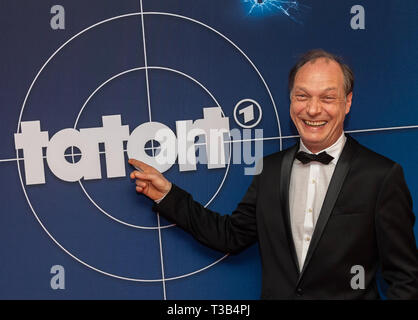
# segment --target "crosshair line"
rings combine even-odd
[[[408,126],[404,126],[388,127],[378,128],[366,129],[348,130],[343,131],[346,133],[363,133],[370,132],[389,131],[396,130],[413,129],[417,129],[418,125],[412,125]],[[244,142],[262,140],[276,140],[281,138],[282,139],[298,138],[301,136],[299,135],[289,135],[291,136],[286,136],[278,137],[280,136],[264,138],[247,139],[239,140],[235,140],[235,142]]]
[[[167,300],[166,293],[165,274],[164,267],[164,263],[162,247],[162,237],[161,233],[160,216],[158,212],[157,217],[157,225],[159,241],[160,250],[160,254],[161,268],[162,276],[163,294],[164,300]]]
[[[141,16],[143,48],[144,54],[144,63],[146,79],[147,99],[148,104],[149,122],[153,121],[152,120],[151,112],[151,108],[149,84],[148,66],[147,57],[146,43],[145,34],[145,27],[143,9],[143,2],[144,1],[140,0],[140,10]],[[167,300],[166,295],[165,275],[164,266],[162,246],[162,242],[160,222],[160,216],[158,211],[157,214],[158,229],[159,245],[160,250],[161,272],[162,276],[163,294],[164,300]],[[153,139],[151,141],[152,155],[155,156],[154,143]]]
[[[381,128],[363,129],[349,130],[343,131],[346,133],[352,133],[356,134],[357,133],[376,132],[397,130],[412,129],[418,129],[418,125],[412,125],[408,126],[385,127]],[[299,138],[299,135],[289,135],[287,136],[281,136],[257,138],[244,139],[240,139],[228,141],[223,142],[226,143],[232,143],[247,142],[260,141],[260,140],[264,141],[273,140],[286,139]],[[5,162],[9,162],[20,161],[24,160],[24,158],[11,158],[7,159],[0,159],[0,163]],[[82,156],[82,153],[70,153],[64,155],[65,157],[78,156]],[[160,149],[160,147],[145,147],[144,150],[156,150]],[[207,144],[204,142],[202,143],[195,143],[194,146],[202,146]],[[107,151],[100,151],[99,154],[105,154]],[[125,148],[123,152],[128,152]],[[46,155],[42,157],[46,160]]]
[[[150,123],[152,121],[151,110],[150,96],[149,85],[148,66],[147,57],[146,44],[145,35],[144,18],[142,0],[140,0],[140,7],[142,31],[142,38],[144,58],[144,63],[146,79],[147,98],[148,106],[149,119]]]

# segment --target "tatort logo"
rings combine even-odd
[[[145,162],[155,167],[161,172],[168,171],[177,160],[179,167],[179,171],[191,171],[196,170],[196,163],[206,163],[208,169],[225,168],[231,150],[224,146],[236,144],[230,142],[241,142],[241,131],[237,129],[230,130],[228,117],[223,116],[221,108],[217,107],[203,108],[203,118],[195,120],[184,120],[176,121],[176,134],[167,126],[158,122],[147,122],[138,126],[130,133],[128,125],[123,125],[121,115],[114,115],[102,116],[102,127],[76,129],[68,128],[58,131],[49,139],[48,131],[41,131],[41,121],[21,121],[21,133],[15,133],[15,150],[23,149],[26,185],[45,184],[45,171],[43,157],[43,148],[46,148],[46,158],[49,168],[56,177],[68,182],[73,182],[82,180],[102,179],[99,144],[104,143],[107,179],[126,176],[124,142],[127,141],[127,153],[129,158],[135,158]],[[255,157],[249,147],[243,149],[243,159],[246,164],[254,164],[256,159],[262,155],[262,143],[260,139],[255,144]],[[78,161],[74,161],[74,153],[72,162],[68,161],[66,151],[74,147],[79,148],[81,157]],[[205,157],[200,153],[196,157],[196,137],[205,139]],[[157,152],[150,156],[146,151],[146,144],[151,141],[158,144]],[[234,163],[241,163],[241,147],[238,152],[234,151]],[[251,137],[250,129],[243,129],[244,137]],[[255,129],[257,138],[262,137],[262,129]],[[255,174],[254,170],[245,170],[245,174]],[[229,137],[229,142],[225,141],[225,137]]]

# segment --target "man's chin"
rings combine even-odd
[[[314,137],[307,137],[301,136],[301,139],[303,143],[311,152],[316,153],[320,151],[321,150],[326,149],[326,144],[324,140],[325,139],[319,139],[318,137],[312,138]]]

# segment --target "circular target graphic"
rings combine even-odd
[[[155,121],[168,125],[175,133],[175,120],[195,120],[203,118],[202,109],[209,106],[221,108],[224,117],[233,118],[234,107],[239,100],[250,99],[263,110],[263,119],[257,125],[263,128],[264,118],[274,119],[281,137],[280,123],[276,106],[269,88],[256,66],[240,48],[223,34],[202,22],[184,16],[161,12],[138,12],[109,18],[86,28],[69,39],[48,58],[31,83],[22,106],[17,128],[19,133],[22,121],[41,120],[41,130],[53,133],[65,128],[79,129],[100,126],[101,115],[121,114],[122,124],[128,124],[131,132],[140,123]],[[187,236],[170,222],[157,219],[151,209],[151,201],[135,194],[127,173],[132,169],[126,166],[127,177],[106,178],[104,157],[101,157],[102,179],[71,183],[61,181],[45,168],[46,184],[26,187],[19,161],[17,163],[20,181],[27,201],[37,221],[56,245],[78,262],[91,269],[111,277],[138,282],[158,282],[178,279],[192,275],[211,267],[226,257],[189,240]],[[213,170],[198,164],[196,171],[180,172],[178,165],[173,165],[165,174],[170,180],[192,192],[199,202],[210,205],[217,196],[225,196],[222,187],[227,178],[230,163],[225,168]],[[111,42],[106,32],[116,27],[138,37],[140,22],[147,18],[147,29],[142,28],[143,46],[124,61],[112,58],[112,53],[124,49],[116,36]],[[151,266],[161,262],[163,248],[181,247],[176,256],[165,256],[165,275]],[[162,23],[166,24],[165,34],[157,33],[158,37],[149,31]],[[215,61],[211,50],[222,51],[225,61]],[[108,46],[111,50],[106,50],[83,52],[86,46],[100,48]],[[76,87],[85,88],[82,92],[71,92],[73,81],[78,82]],[[194,35],[204,39],[204,44],[199,46]],[[49,196],[49,202],[39,200],[46,192]],[[208,68],[199,68],[202,61],[208,61]],[[181,34],[174,40],[177,28],[181,28]],[[75,69],[77,63],[84,66]],[[187,41],[190,36],[196,41]],[[232,130],[234,121],[229,121]]]

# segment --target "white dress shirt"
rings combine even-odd
[[[295,159],[292,167],[289,192],[289,202],[291,229],[294,242],[299,263],[300,271],[302,269],[320,211],[332,176],[336,165],[345,144],[346,138],[343,132],[339,139],[331,146],[319,152],[325,151],[334,158],[329,164],[323,164],[316,161],[312,161],[306,164],[302,164],[299,160]],[[313,154],[305,146],[301,139],[299,151],[303,151]]]

